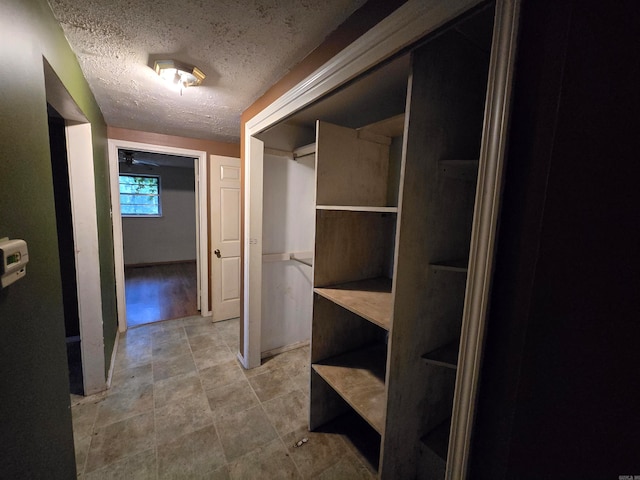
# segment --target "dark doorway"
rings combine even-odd
[[[65,126],[65,119],[54,109],[48,104],[49,135],[55,203],[59,255],[62,283],[66,342],[69,374],[70,394],[84,395],[83,381],[79,315],[78,305],[76,271],[72,214]]]

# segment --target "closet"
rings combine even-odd
[[[261,348],[262,356],[266,357],[307,344],[311,335],[312,287],[312,264],[314,237],[314,203],[315,161],[313,147],[310,152],[300,152],[266,151],[264,157],[263,196],[264,214],[263,219],[262,312],[262,325]]]
[[[311,346],[309,426],[312,431],[330,424],[345,428],[382,479],[445,478],[465,300],[468,290],[467,277],[478,180],[493,32],[494,4],[486,4],[462,16],[365,75],[259,135],[268,148],[290,152],[307,143],[313,143],[315,174],[311,310],[309,314]]]

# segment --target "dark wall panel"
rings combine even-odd
[[[496,266],[471,463],[471,478],[541,479],[568,478],[602,479],[640,473],[637,434],[640,429],[640,381],[637,371],[640,355],[637,343],[640,335],[638,295],[640,284],[635,251],[640,244],[637,211],[640,201],[637,129],[639,71],[637,26],[640,22],[638,2],[524,2],[520,46],[514,94],[514,109]]]
[[[110,314],[104,318],[105,328],[115,329],[115,303],[112,282],[109,290],[104,287],[109,276],[109,240],[105,220],[108,216],[108,180],[106,176],[106,128],[103,118],[83,77],[79,66],[45,0],[4,0],[0,9],[0,57],[3,67],[0,74],[0,237],[23,238],[28,244],[30,257],[26,277],[0,292],[0,446],[0,478],[41,478],[70,479],[76,476],[71,420],[68,375],[66,363],[65,330],[48,125],[47,102],[44,75],[44,59],[48,61],[92,125],[94,145],[101,259],[103,255],[103,308]],[[115,333],[108,342],[114,343]]]

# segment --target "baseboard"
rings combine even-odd
[[[192,263],[196,263],[196,259],[186,260],[178,260],[159,262],[142,263],[128,264],[123,265],[126,268],[137,268],[155,266],[159,266],[175,264]]]
[[[261,359],[269,358],[270,357],[306,346],[310,344],[309,339],[304,341],[298,342],[284,346],[262,352],[261,353]]]
[[[114,370],[117,351],[118,350],[120,334],[117,331],[111,358],[110,366],[106,383],[106,388],[110,390]]]
[[[245,370],[248,369],[247,366],[244,356],[239,352],[238,351],[236,355],[237,359]]]

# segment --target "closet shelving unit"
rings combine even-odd
[[[460,337],[484,111],[493,15],[492,6],[457,23],[412,51],[405,114],[359,129],[346,128],[319,121],[316,126],[316,229],[314,262],[314,291],[311,354],[310,429],[316,429],[342,415],[353,411],[372,427],[373,442],[381,446],[376,466],[380,479],[444,477]]]
[[[312,395],[311,424],[313,428],[327,422],[341,402],[356,412],[381,436],[384,430],[386,385],[385,380],[387,349],[385,340],[391,326],[393,245],[397,220],[397,179],[400,163],[399,148],[391,148],[394,135],[397,146],[402,133],[401,115],[377,124],[368,129],[350,129],[322,122],[317,123],[316,243],[314,277],[315,291],[312,354]]]

